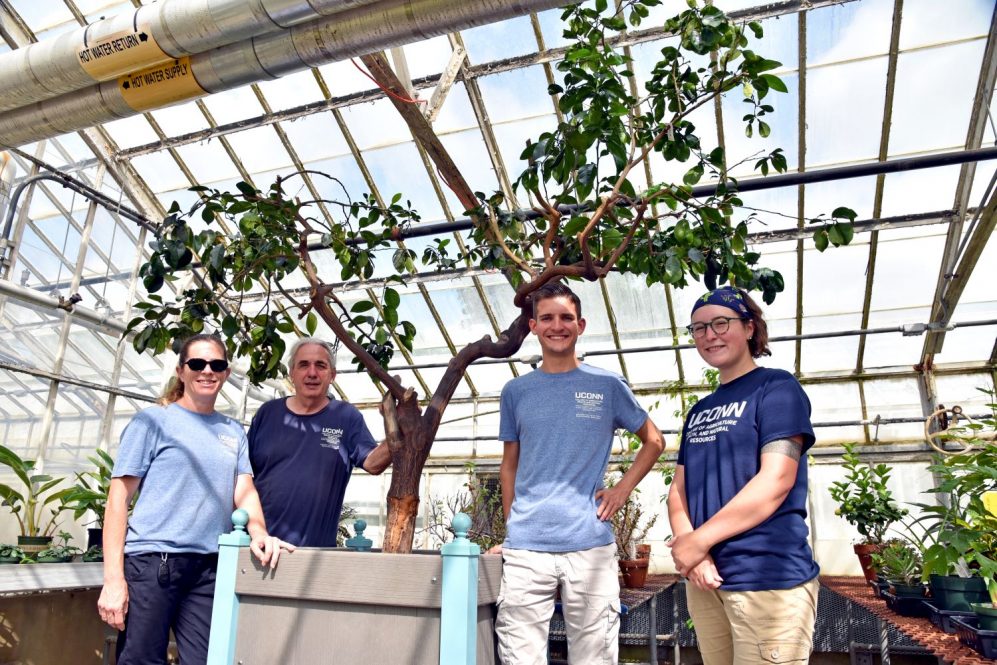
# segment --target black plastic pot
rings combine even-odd
[[[931,588],[935,606],[943,610],[962,612],[973,612],[972,603],[987,603],[990,599],[983,579],[977,576],[969,577],[931,575]]]

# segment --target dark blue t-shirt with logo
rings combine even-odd
[[[696,403],[687,416],[677,463],[683,465],[687,503],[693,528],[699,528],[733,498],[760,471],[760,450],[765,444],[778,439],[802,435],[804,453],[799,463],[795,484],[780,507],[762,523],[715,546],[710,552],[724,582],[720,589],[730,591],[775,590],[792,588],[813,578],[820,572],[808,542],[808,528],[806,524],[807,478],[806,452],[815,441],[810,419],[811,406],[808,397],[794,377],[786,371],[759,367],[719,388]]]
[[[333,400],[319,413],[298,416],[287,408],[285,398],[264,403],[253,419],[249,433],[249,454],[269,534],[298,546],[319,547],[335,547],[337,530],[345,492],[353,467],[360,467],[376,444],[359,411],[350,404]]]

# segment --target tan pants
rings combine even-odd
[[[505,665],[545,665],[547,661],[547,646],[550,620],[554,610],[556,590],[560,587],[562,608],[566,629],[569,662],[573,665],[614,665],[618,662],[619,604],[618,567],[615,560],[615,543],[605,546],[574,552],[554,553],[509,549],[503,549],[503,572],[496,623],[500,660]]]
[[[805,663],[809,661],[815,622],[819,582],[815,579],[790,589],[770,591],[703,591],[690,583],[686,585],[687,601],[704,665],[771,665]]]

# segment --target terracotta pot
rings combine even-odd
[[[876,552],[881,548],[880,544],[861,543],[863,544],[855,544],[853,547],[855,553],[858,557],[864,575],[867,582],[874,582],[877,578],[877,574],[874,568],[871,555]]]
[[[649,559],[651,551],[651,544],[646,543],[636,545],[636,554],[638,559]]]
[[[648,558],[632,560],[621,560],[618,562],[623,576],[624,583],[624,587],[634,589],[644,588],[648,572],[649,562]]]

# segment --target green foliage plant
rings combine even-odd
[[[55,562],[68,561],[74,556],[83,552],[75,546],[68,545],[71,539],[71,534],[62,530],[57,537],[59,543],[51,547],[38,552],[35,556],[35,561],[42,562]]]
[[[109,454],[102,450],[97,450],[95,455],[87,458],[95,468],[88,471],[76,473],[76,483],[63,494],[62,499],[65,508],[72,511],[75,520],[79,521],[88,511],[92,511],[95,516],[94,524],[99,528],[103,528],[106,503],[112,475],[114,460]]]
[[[22,563],[27,557],[21,548],[15,545],[4,544],[0,546],[0,559],[6,563]]]
[[[421,473],[446,407],[470,364],[481,358],[512,358],[529,333],[532,293],[551,280],[599,280],[614,271],[639,275],[646,283],[682,287],[699,280],[710,288],[729,282],[760,293],[769,304],[785,286],[781,274],[760,264],[761,255],[748,245],[748,224],[755,212],[735,217],[735,210],[746,210],[728,170],[746,161],[763,173],[788,169],[781,148],[731,163],[723,148],[704,146],[690,116],[728,93],[743,99],[745,132],[768,137],[772,97],[788,89],[773,72],[782,66],[751,49],[751,40],[763,37],[761,24],[734,22],[713,5],[696,2],[663,25],[677,40],[664,48],[641,92],[633,83],[633,59],[616,43],[622,33],[640,26],[660,0],[597,1],[564,8],[561,18],[568,43],[549,92],[558,107],[557,127],[528,140],[521,156],[525,166],[513,185],[532,210],[531,216],[513,209],[505,194],[473,191],[423,116],[400,102],[398,108],[474,224],[461,238],[438,236],[420,254],[396,241],[422,219],[401,193],[387,199],[374,192],[353,197],[337,179],[314,171],[292,173],[263,189],[241,181],[232,192],[195,186],[200,199],[189,209],[171,206],[140,272],[148,296],[135,305],[140,314],[127,325],[137,351],[163,352],[178,340],[209,329],[220,331],[232,357],[249,361],[248,379],[256,383],[282,376],[286,335],[315,334],[321,321],[358,366],[383,388],[385,430],[393,465],[384,546],[387,551],[408,551],[414,538]],[[500,271],[508,281],[516,316],[502,331],[457,349],[437,385],[422,397],[387,370],[397,351],[410,359],[416,339],[416,326],[403,318],[402,290],[420,267],[427,270],[478,269]],[[850,241],[855,212],[840,208],[811,220],[817,249]],[[652,155],[682,166],[681,182],[645,183],[641,174]],[[327,180],[340,196],[319,201],[299,198],[299,178]],[[374,277],[376,264],[394,271],[376,286],[351,291],[358,299],[345,301],[334,281],[352,284]],[[197,276],[171,298],[162,290],[198,264]],[[693,187],[708,176],[719,182],[707,195],[693,196]]]
[[[99,545],[95,545],[83,553],[82,560],[85,562],[103,562],[103,548]]]
[[[915,586],[921,583],[923,564],[920,551],[912,544],[903,539],[893,539],[886,542],[883,547],[871,555],[877,572],[891,582],[908,586]]]
[[[21,488],[16,488],[6,484],[0,484],[0,498],[17,519],[21,535],[32,537],[51,535],[56,527],[56,522],[66,490],[55,489],[66,479],[35,472],[36,461],[25,460],[7,447],[0,445],[0,465],[10,468],[21,483]]]
[[[845,518],[848,522],[856,527],[865,544],[882,544],[886,533],[892,524],[903,518],[909,512],[897,505],[887,484],[891,470],[889,466],[883,463],[874,465],[863,462],[855,451],[855,443],[844,444],[843,467],[846,472],[846,479],[832,483],[829,489],[832,499],[838,503],[835,513]]]
[[[940,496],[936,504],[918,504],[934,541],[925,550],[925,574],[979,576],[986,581],[992,602],[997,603],[997,518],[993,506],[986,503],[987,493],[997,491],[997,442],[993,439],[997,431],[997,406],[993,390],[981,389],[990,399],[988,406],[991,412],[988,417],[951,432],[951,436],[960,438],[961,444],[970,446],[966,452],[953,455],[937,456],[929,469],[938,480],[935,487],[927,492]]]

